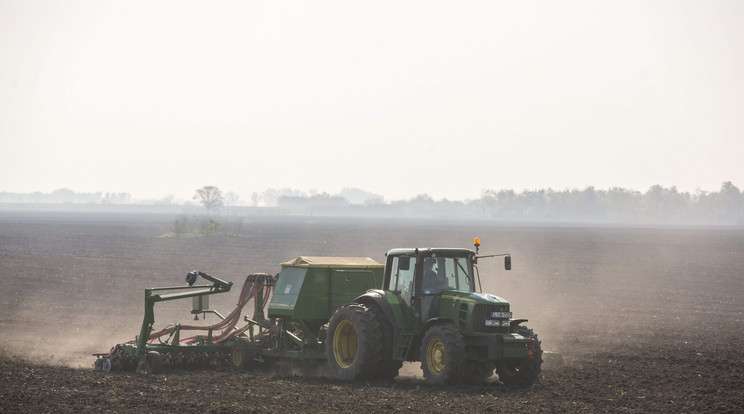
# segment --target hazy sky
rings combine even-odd
[[[464,2],[409,1],[373,2],[339,1],[14,1],[0,0],[0,191],[29,192],[69,188],[77,192],[129,192],[136,198],[190,198],[199,186],[214,185],[248,199],[253,191],[287,187],[336,193],[344,187],[357,187],[384,195],[386,199],[406,199],[425,192],[437,199],[477,198],[482,189],[603,188],[618,186],[644,191],[654,183],[692,192],[697,188],[716,192],[724,180],[744,188],[744,1],[508,1]]]

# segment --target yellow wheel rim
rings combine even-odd
[[[233,359],[233,365],[237,367],[241,365],[242,361],[242,352],[240,348],[237,348],[233,350],[232,361]]]
[[[347,368],[351,366],[355,359],[357,348],[357,336],[356,331],[352,323],[347,320],[342,320],[337,326],[334,332],[333,341],[333,349],[336,362],[341,368]]]
[[[431,373],[437,375],[443,371],[446,365],[446,356],[444,343],[440,339],[436,338],[429,342],[427,349],[426,356],[427,365]]]

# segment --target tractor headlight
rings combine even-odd
[[[490,327],[509,327],[510,325],[510,320],[497,320],[487,319],[484,324],[485,326]]]

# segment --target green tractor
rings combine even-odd
[[[327,325],[326,356],[332,376],[342,379],[389,379],[396,376],[404,361],[420,361],[424,379],[435,384],[484,383],[495,371],[505,385],[519,387],[531,386],[537,379],[542,365],[542,349],[536,333],[522,325],[527,319],[512,319],[509,302],[499,297],[480,292],[480,277],[476,266],[479,258],[503,256],[506,271],[512,267],[510,254],[478,256],[479,240],[475,239],[476,250],[452,248],[422,248],[394,249],[387,252],[382,289],[372,289],[336,310]]]

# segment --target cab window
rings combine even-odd
[[[437,294],[444,290],[455,290],[472,291],[470,268],[467,258],[463,257],[431,257],[424,259],[423,274],[423,294]]]
[[[391,265],[392,270],[390,282],[390,289],[392,290],[401,292],[401,295],[406,302],[410,304],[410,300],[413,290],[413,284],[416,261],[416,257],[393,257]]]

